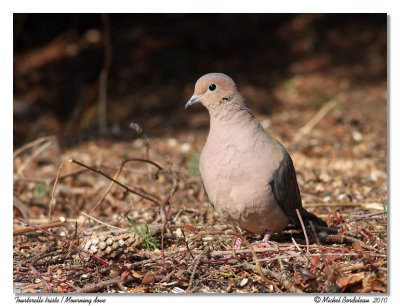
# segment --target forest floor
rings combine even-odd
[[[301,229],[290,228],[272,236],[269,248],[252,250],[247,247],[233,255],[232,245],[237,236],[220,219],[206,199],[198,172],[198,157],[208,131],[191,129],[160,137],[152,137],[150,132],[144,135],[136,125],[132,131],[132,140],[88,139],[61,150],[56,137],[44,137],[14,151],[14,292],[199,292],[243,293],[270,292],[387,292],[387,194],[386,85],[382,84],[365,89],[347,88],[339,95],[317,106],[303,107],[310,81],[296,78],[288,85],[276,90],[288,104],[270,117],[256,114],[257,118],[269,132],[286,146],[293,158],[305,207],[327,221],[330,226],[338,228],[338,233],[322,233],[316,238],[313,232],[308,233],[306,242]],[[205,110],[186,113],[195,122],[207,122],[209,116]],[[120,247],[106,250],[110,243],[112,238]],[[133,241],[120,235],[127,232],[134,237]],[[249,235],[247,239],[252,242],[262,238]],[[122,186],[112,182],[110,177],[116,179]]]
[[[102,14],[65,15],[14,14],[14,174],[13,282],[15,293],[81,293],[85,292],[154,293],[303,293],[339,292],[364,293],[388,293],[387,120],[387,16],[339,14],[221,14],[216,18],[200,14]],[[326,221],[333,230],[313,231],[289,227],[283,232],[272,235],[269,247],[259,249],[247,245],[263,238],[255,235],[246,235],[242,249],[233,253],[233,243],[240,234],[232,231],[219,217],[207,201],[198,172],[198,157],[207,137],[209,118],[205,109],[197,105],[186,111],[182,108],[193,92],[194,82],[205,69],[231,74],[256,117],[265,129],[286,147],[294,162],[304,207]],[[111,128],[106,137],[99,137],[99,133],[83,132],[87,127],[97,126],[98,96],[107,91],[107,118]],[[112,58],[107,85],[98,78],[108,68],[105,54]],[[108,46],[106,36],[108,21],[110,30]]]

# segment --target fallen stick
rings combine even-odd
[[[15,158],[24,151],[36,145],[40,144],[44,142],[52,141],[56,140],[56,137],[54,136],[48,136],[40,138],[39,138],[33,141],[22,146],[16,150],[13,154],[13,158]]]
[[[288,250],[293,249],[289,247],[283,248],[278,248],[280,249],[274,248],[269,248],[271,247],[267,248],[254,248],[254,251],[257,253],[270,252],[276,252],[284,250]],[[213,251],[211,254],[212,257],[221,256],[232,255],[233,251],[231,250],[227,251]],[[242,249],[238,250],[235,250],[235,253],[238,254],[244,254],[251,253],[251,250],[249,249]]]
[[[121,282],[120,281],[115,279],[109,279],[111,280],[101,281],[100,282],[93,284],[89,284],[73,292],[69,292],[72,293],[94,293],[99,291],[100,290],[106,288],[104,287],[119,285],[117,284]]]
[[[295,134],[294,139],[295,142],[299,141],[303,136],[309,134],[312,129],[324,118],[331,109],[337,105],[337,101],[334,99],[327,103],[310,119],[306,125],[305,125]]]
[[[59,221],[57,222],[56,222],[45,224],[41,226],[35,227],[30,226],[21,228],[19,228],[13,231],[13,236],[17,236],[22,235],[39,229],[37,228],[43,229],[47,229],[52,228],[65,226],[65,222]]]

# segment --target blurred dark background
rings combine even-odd
[[[73,135],[98,132],[99,101],[102,90],[107,92],[107,128],[116,135],[130,135],[129,122],[137,122],[153,135],[170,134],[193,126],[206,129],[208,122],[204,120],[197,121],[183,110],[184,104],[192,94],[195,81],[202,75],[209,72],[222,72],[228,74],[238,83],[250,106],[256,112],[268,115],[282,107],[286,98],[281,93],[282,88],[290,93],[292,76],[302,76],[314,84],[299,94],[307,97],[311,104],[305,104],[303,100],[290,105],[300,109],[330,98],[343,88],[368,86],[372,84],[386,82],[387,14],[14,14],[14,147],[38,137],[52,134]],[[109,82],[100,81],[102,72]],[[195,108],[191,114],[198,112],[201,108]]]

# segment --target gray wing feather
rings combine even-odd
[[[282,146],[283,152],[283,156],[279,168],[274,172],[272,180],[270,183],[274,195],[278,203],[286,214],[291,222],[300,227],[300,222],[295,209],[298,209],[304,221],[307,220],[312,221],[321,226],[327,226],[326,222],[325,222],[313,214],[305,210],[302,206],[301,196],[297,181],[295,169],[291,158],[287,151]]]

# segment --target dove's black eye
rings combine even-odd
[[[214,84],[210,84],[209,86],[209,90],[212,91],[214,91],[216,89],[216,85]]]

